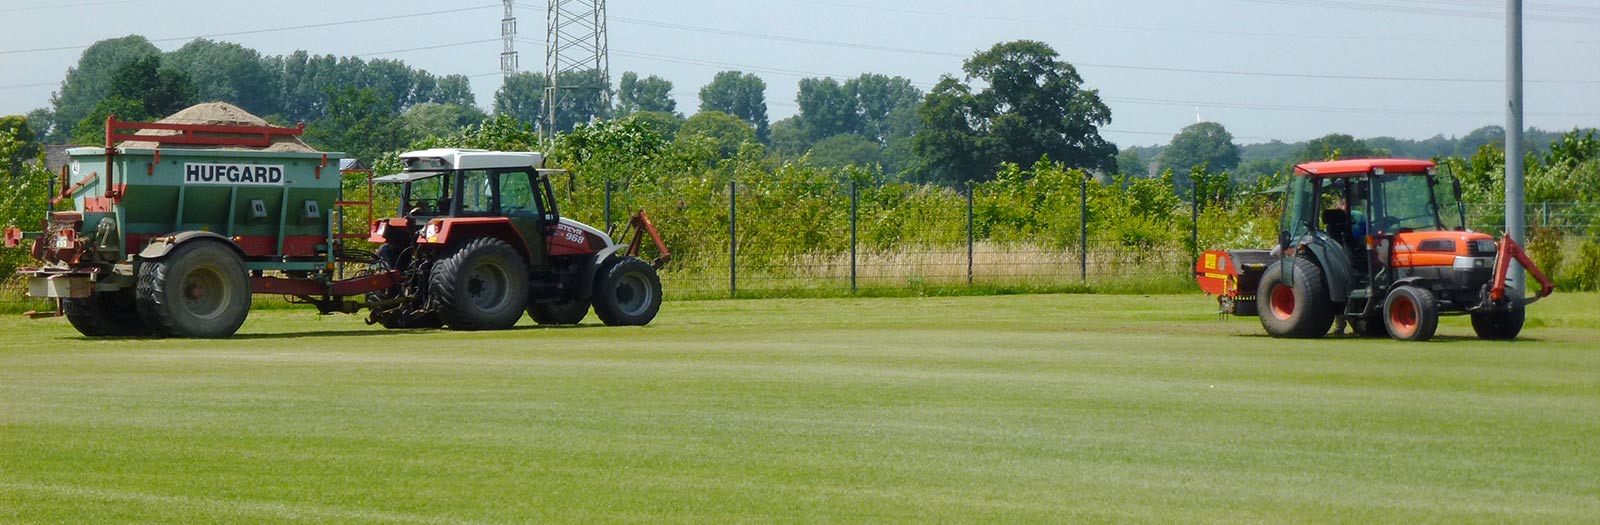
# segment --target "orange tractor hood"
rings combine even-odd
[[[1492,236],[1482,233],[1466,231],[1413,231],[1396,234],[1393,240],[1393,255],[1392,264],[1396,267],[1417,267],[1452,266],[1458,263],[1457,257],[1494,259],[1496,251],[1495,240]]]

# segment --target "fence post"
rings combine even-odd
[[[1547,201],[1542,203],[1542,215],[1543,221],[1542,225],[1547,228],[1551,226],[1551,220],[1550,203]]]
[[[966,281],[968,286],[973,285],[974,269],[974,255],[973,206],[975,187],[969,180],[968,185],[968,191],[966,195],[966,220],[967,254],[967,268]]]
[[[1198,242],[1198,222],[1200,206],[1197,188],[1191,191],[1191,248],[1190,259],[1194,259],[1198,257],[1200,249]]]
[[[1080,281],[1087,283],[1087,194],[1088,180],[1091,175],[1086,172],[1081,180],[1080,191]]]
[[[858,190],[856,181],[850,182],[850,213],[849,217],[850,235],[850,289],[852,294],[857,293],[857,270],[858,254],[857,235],[858,213]]]
[[[612,210],[612,196],[613,186],[611,181],[607,180],[604,184],[604,218],[605,230],[608,235],[613,231]]]
[[[729,198],[730,198],[729,209],[730,214],[729,225],[729,250],[730,260],[729,267],[730,289],[730,299],[737,296],[736,262],[737,260],[737,228],[736,181],[730,181]]]

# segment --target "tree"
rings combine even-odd
[[[374,89],[359,89],[346,88],[332,94],[327,114],[310,127],[306,137],[324,151],[341,151],[370,162],[383,153],[403,148],[410,142],[402,118],[394,109],[394,101],[381,95]]]
[[[161,56],[150,55],[128,63],[114,72],[109,96],[138,102],[142,104],[141,116],[118,114],[127,119],[150,117],[161,118],[198,103],[198,90],[187,74],[172,68],[163,68]]]
[[[868,138],[853,134],[840,134],[822,140],[814,145],[810,151],[812,162],[818,166],[833,167],[857,166],[862,167],[878,165],[884,156],[880,145]]]
[[[72,127],[72,132],[69,140],[71,144],[83,146],[104,146],[106,138],[105,124],[109,116],[115,115],[121,120],[134,122],[151,121],[154,116],[145,112],[144,101],[113,95],[107,97],[96,104],[92,111]]]
[[[555,127],[557,131],[570,131],[577,123],[584,123],[595,117],[604,118],[610,112],[603,102],[603,90],[608,88],[601,84],[598,71],[593,70],[562,72],[559,82],[560,93],[557,102]],[[524,122],[544,122],[544,100],[549,84],[544,74],[525,72],[510,75],[495,96],[494,113],[507,115]]]
[[[644,128],[669,140],[673,139],[685,123],[685,118],[674,113],[655,111],[637,111],[626,116],[625,120],[635,122]]]
[[[946,75],[927,96],[919,113],[923,127],[916,137],[916,151],[921,157],[923,175],[952,182],[990,177],[1002,162],[1014,162],[1026,168],[1046,156],[1069,167],[1108,169],[1115,167],[1116,146],[1100,137],[1099,127],[1111,122],[1111,110],[1099,99],[1097,91],[1082,88],[1083,80],[1072,65],[1058,59],[1058,54],[1046,44],[1024,40],[998,44],[964,62],[966,81],[981,80],[984,87],[979,91]]]
[[[843,86],[845,93],[857,102],[860,126],[856,133],[885,146],[896,137],[912,137],[920,124],[915,115],[924,94],[909,79],[868,73],[845,82]]]
[[[687,119],[677,134],[679,138],[687,136],[702,136],[714,141],[721,156],[725,158],[733,156],[745,142],[757,141],[755,129],[748,122],[729,114],[717,111],[702,111]]]
[[[666,79],[653,75],[641,79],[632,71],[623,73],[619,86],[617,115],[621,116],[643,111],[648,112],[675,113],[676,102],[672,97],[673,84]]]
[[[38,157],[43,150],[36,141],[35,133],[31,128],[27,117],[16,115],[0,117],[0,137],[4,137],[9,141],[5,150],[5,155],[0,157],[0,161],[4,161],[11,173],[19,173],[24,161]]]
[[[430,100],[436,103],[476,108],[476,98],[471,89],[469,79],[466,75],[454,74],[440,78],[435,88],[434,93]]]
[[[776,154],[796,156],[803,154],[809,150],[814,142],[801,130],[800,117],[797,115],[774,122],[769,128],[770,140],[773,150]]]
[[[231,42],[221,42],[200,38],[192,41],[165,56],[163,63],[186,74],[193,82],[200,100],[228,102],[254,114],[278,113],[281,107],[282,75],[280,71],[270,67],[268,62],[256,51]]]
[[[1233,137],[1221,124],[1213,122],[1201,122],[1186,127],[1177,134],[1163,151],[1158,159],[1158,169],[1164,171],[1169,169],[1176,173],[1187,173],[1196,166],[1206,165],[1211,172],[1219,172],[1231,170],[1240,163],[1240,154],[1238,146],[1233,143]]]
[[[703,87],[699,92],[701,113],[712,111],[730,114],[753,125],[757,138],[763,141],[767,139],[769,125],[765,100],[766,83],[755,75],[734,71],[724,71],[716,74],[712,82]]]
[[[462,128],[482,123],[489,117],[481,110],[474,106],[466,106],[428,102],[416,105],[401,115],[407,136],[417,139],[428,137],[439,137],[457,134]]]
[[[497,115],[505,115],[523,122],[532,123],[540,121],[545,89],[548,84],[543,74],[530,72],[519,72],[506,77],[501,87],[495,94],[493,113]]]
[[[844,134],[858,134],[863,130],[860,101],[846,91],[843,85],[831,78],[806,78],[799,82],[796,100],[799,107],[796,124],[806,140],[812,143],[834,136]]]
[[[1295,163],[1311,161],[1369,158],[1385,156],[1389,153],[1385,150],[1375,149],[1369,146],[1364,142],[1350,135],[1334,133],[1307,142],[1295,159]]]
[[[86,117],[109,92],[112,74],[117,68],[143,57],[160,54],[160,50],[142,36],[131,36],[98,41],[85,50],[76,65],[69,70],[59,92],[54,93],[51,98],[53,121],[50,126],[49,141],[58,143],[66,141],[75,126]]]
[[[840,83],[830,78],[800,80],[796,101],[800,108],[797,123],[806,140],[812,143],[839,134],[857,134],[885,147],[894,137],[911,137],[917,129],[916,109],[923,95],[908,79],[875,74],[864,74],[859,77]]]
[[[1149,178],[1151,175],[1149,164],[1143,158],[1135,148],[1129,148],[1120,152],[1116,160],[1118,173],[1131,178]]]

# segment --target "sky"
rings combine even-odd
[[[1241,144],[1305,140],[1332,133],[1417,139],[1463,135],[1478,127],[1505,123],[1505,2],[1500,0],[1123,0],[1119,1],[923,0],[611,0],[607,6],[612,81],[627,70],[672,80],[680,113],[698,109],[698,90],[720,70],[753,71],[767,82],[769,115],[773,121],[795,114],[796,82],[807,77],[849,78],[868,72],[906,77],[926,91],[944,75],[961,76],[962,60],[999,42],[1021,39],[1041,40],[1057,50],[1112,109],[1113,121],[1101,133],[1120,146],[1165,144],[1180,129],[1199,120],[1221,122]],[[480,106],[490,109],[499,80],[501,2],[417,0],[0,0],[0,116],[44,107],[84,48],[98,40],[138,33],[168,52],[197,36],[238,43],[272,56],[303,49],[316,54],[398,59],[436,74],[468,74]],[[1525,2],[1526,125],[1557,130],[1600,125],[1600,1],[1551,0]],[[521,70],[543,71],[546,2],[525,0],[514,5]]]

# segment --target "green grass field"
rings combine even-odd
[[[237,338],[225,341],[83,340],[62,320],[0,319],[0,522],[392,522],[409,523],[674,521],[1013,522],[1594,522],[1600,519],[1600,294],[1559,295],[1532,307],[1524,340],[1508,344],[1478,342],[1462,318],[1447,319],[1434,343],[1338,338],[1305,342],[1267,339],[1254,318],[1220,321],[1208,297],[1190,296],[1037,296],[672,302],[648,328],[521,329],[495,333],[387,333],[350,316],[323,317],[301,310],[258,311]]]

